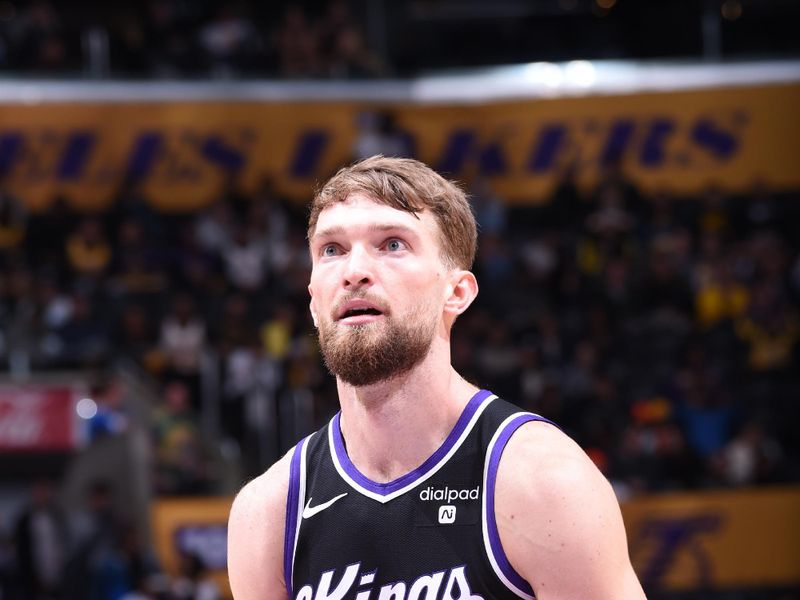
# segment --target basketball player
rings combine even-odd
[[[341,410],[325,428],[303,440],[268,471],[244,487],[233,504],[229,522],[228,569],[235,600],[508,600],[520,598],[547,600],[628,600],[645,598],[631,565],[620,511],[611,487],[582,450],[547,419],[525,412],[464,380],[450,365],[450,333],[455,321],[473,302],[479,289],[471,269],[476,247],[476,224],[462,190],[415,160],[372,157],[340,171],[315,195],[307,233],[313,258],[310,307],[327,367],[336,377]]]

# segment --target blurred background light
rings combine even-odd
[[[97,415],[98,409],[96,402],[90,398],[86,397],[79,400],[76,404],[76,412],[80,418],[87,420],[94,418]]]

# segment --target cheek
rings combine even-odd
[[[325,295],[325,288],[326,290],[325,281],[326,281],[324,273],[314,269],[311,275],[308,288],[314,302],[319,302]]]
[[[443,277],[438,273],[435,274],[425,273],[408,282],[402,287],[404,297],[410,310],[418,312],[421,310],[426,312],[431,311],[437,311],[443,307],[443,299],[445,294]]]

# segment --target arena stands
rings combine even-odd
[[[225,523],[232,493],[338,410],[335,383],[323,367],[308,310],[307,206],[315,185],[348,161],[378,153],[421,157],[466,188],[481,229],[475,269],[482,292],[454,329],[453,363],[468,379],[556,422],[581,445],[611,482],[623,506],[634,564],[651,598],[797,599],[799,547],[793,535],[800,477],[800,199],[797,61],[713,62],[721,57],[798,55],[797,6],[783,0],[664,3],[653,13],[631,2],[554,0],[382,2],[280,2],[155,0],[117,5],[0,0],[0,376],[0,599],[212,599],[225,595]],[[705,58],[686,62],[587,62],[584,58]],[[413,77],[426,70],[501,63],[513,66]]]
[[[470,190],[482,231],[476,269],[484,288],[476,306],[456,327],[458,366],[478,382],[558,421],[589,450],[622,493],[797,480],[797,440],[792,434],[798,388],[800,261],[794,227],[800,217],[796,195],[758,189],[736,198],[710,189],[699,198],[644,195],[615,172],[592,195],[583,196],[566,177],[548,205],[510,208],[478,179]],[[334,409],[332,380],[323,375],[305,307],[308,261],[303,209],[265,186],[257,196],[245,196],[232,189],[201,213],[176,216],[141,211],[142,202],[118,202],[103,215],[84,216],[56,203],[45,212],[29,216],[20,202],[5,194],[2,317],[6,369],[12,348],[28,347],[33,370],[103,369],[126,357],[158,380],[164,403],[156,411],[173,413],[180,394],[180,410],[200,418],[204,352],[214,357],[219,380],[223,436],[233,443],[248,439],[247,397],[266,392],[281,406],[293,406],[298,394],[313,398],[313,419],[306,427],[324,422]],[[57,237],[39,238],[49,219],[66,224]],[[194,485],[164,484],[164,492],[188,493]],[[285,450],[294,438],[286,434],[269,455]],[[258,448],[245,447],[244,455],[258,454]]]

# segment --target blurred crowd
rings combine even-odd
[[[29,501],[14,518],[9,536],[0,529],[0,597],[7,600],[218,600],[222,597],[219,588],[208,575],[208,570],[199,554],[189,553],[181,556],[176,574],[168,576],[143,540],[139,531],[124,519],[115,507],[114,488],[102,480],[94,481],[87,487],[81,508],[75,511],[67,511],[56,501],[56,490],[50,481],[40,480],[32,485]]]
[[[580,192],[569,169],[548,203],[509,206],[478,176],[466,182],[481,229],[476,269],[481,288],[478,301],[454,328],[454,365],[472,381],[556,421],[586,449],[623,498],[641,491],[751,485],[800,479],[795,423],[800,415],[800,391],[798,298],[800,294],[800,206],[796,193],[776,194],[760,187],[734,198],[712,187],[696,198],[676,198],[665,192],[644,195],[613,165],[590,194]],[[267,179],[251,197],[232,188],[199,214],[169,215],[155,212],[132,185],[122,190],[112,207],[103,214],[77,214],[61,199],[42,212],[29,214],[18,199],[0,193],[0,364],[5,370],[103,369],[120,361],[134,362],[157,383],[160,398],[151,415],[156,491],[163,494],[210,493],[220,488],[205,457],[202,423],[204,380],[216,381],[219,437],[251,476],[303,435],[326,421],[337,408],[333,379],[324,372],[306,305],[310,263],[305,240],[305,207],[282,198]],[[102,428],[110,428],[121,410],[114,391],[97,392]]]
[[[351,14],[346,0],[322,0],[315,2],[258,3],[242,0],[153,0],[115,5],[84,1],[66,4],[42,0],[2,0],[0,4],[0,69],[29,76],[79,75],[145,78],[265,76],[287,78],[370,78],[387,75],[387,65],[369,46],[365,37],[363,24]]]
[[[797,193],[772,194],[761,186],[734,197],[711,187],[697,197],[679,199],[662,190],[646,195],[629,182],[614,164],[591,194],[581,195],[569,170],[548,204],[509,209],[484,186],[472,191],[482,234],[476,270],[482,286],[482,301],[456,327],[455,347],[458,364],[473,379],[556,421],[583,446],[623,498],[639,492],[764,484],[800,480],[800,449],[794,424],[800,415],[800,325],[798,309],[800,296],[800,207]]]

